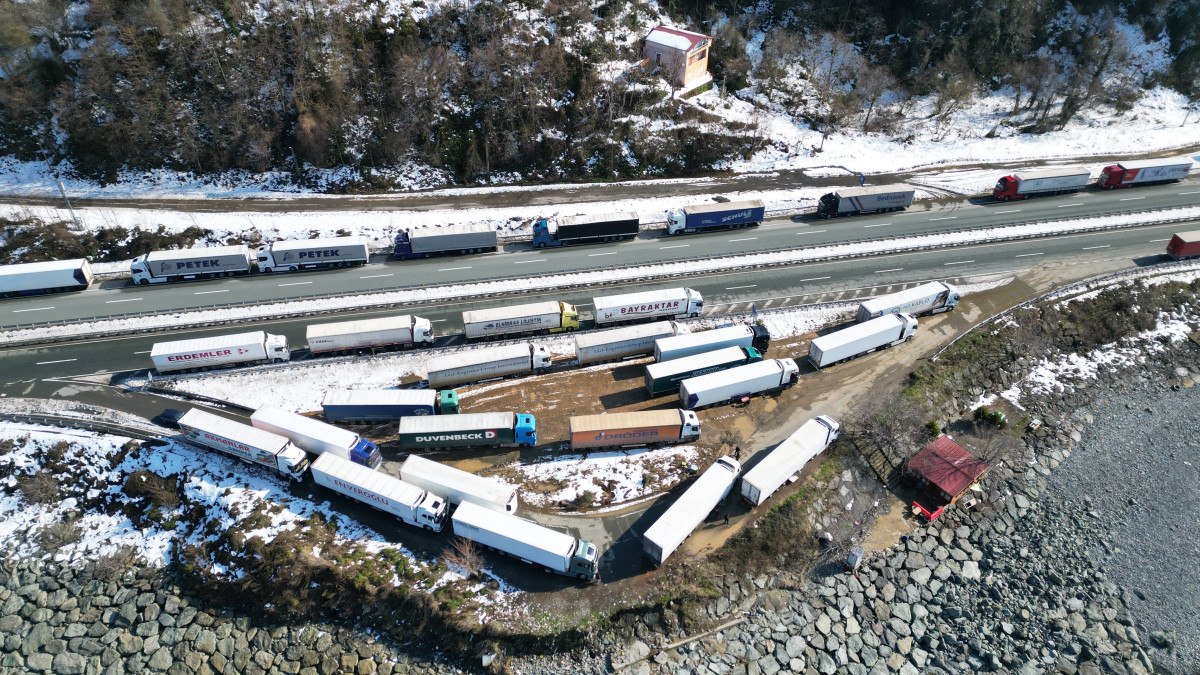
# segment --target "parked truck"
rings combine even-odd
[[[1025,199],[1032,196],[1059,194],[1079,191],[1085,187],[1090,178],[1090,170],[1078,166],[1032,171],[1023,171],[999,178],[993,190],[993,197],[999,201],[1008,201]]]
[[[431,322],[427,319],[408,315],[308,325],[306,329],[306,339],[311,355],[349,353],[421,346],[431,346],[435,340]]]
[[[813,339],[810,345],[808,358],[814,367],[819,369],[852,358],[870,353],[880,349],[900,344],[914,337],[918,326],[916,318],[906,314],[887,314]]]
[[[310,464],[308,455],[285,437],[194,408],[178,419],[177,423],[186,440],[203,447],[215,450],[253,464],[260,465],[297,481],[302,480]]]
[[[677,335],[679,328],[673,321],[659,321],[653,323],[631,326],[609,330],[593,331],[577,335],[575,339],[575,350],[577,361],[582,365],[623,359],[633,356],[645,356],[653,353],[655,341],[660,338]]]
[[[281,272],[292,272],[300,270],[365,265],[369,260],[369,251],[367,239],[363,237],[354,236],[277,241],[259,248],[257,252],[257,270],[264,273]]]
[[[679,395],[683,408],[694,409],[717,404],[722,404],[764,393],[780,390],[792,386],[799,379],[799,369],[794,359],[768,359],[754,363],[711,374],[685,380],[680,383]]]
[[[161,373],[185,370],[265,363],[278,363],[290,360],[290,350],[285,336],[269,334],[262,330],[243,333],[158,343],[153,345],[150,355],[155,369]]]
[[[640,219],[636,212],[621,212],[600,214],[537,219],[533,225],[533,245],[538,248],[633,239],[639,233]]]
[[[762,354],[752,347],[727,347],[686,357],[648,365],[645,369],[644,381],[648,394],[653,397],[669,393],[678,392],[680,383],[684,380],[737,367],[762,360]]]
[[[1104,167],[1096,184],[1100,188],[1110,189],[1179,181],[1187,177],[1194,163],[1188,158],[1167,158],[1159,159],[1124,161]]]
[[[534,343],[519,343],[493,348],[462,352],[430,358],[427,362],[427,372],[426,381],[429,387],[440,389],[452,387],[462,384],[517,375],[525,375],[548,370],[551,366],[551,353],[545,345]]]
[[[37,262],[0,266],[0,297],[8,297],[87,289],[94,278],[87,259],[70,259],[72,260]]]
[[[133,283],[141,285],[164,283],[171,281],[221,277],[249,274],[254,270],[254,258],[246,245],[235,245],[206,248],[154,251],[135,258],[131,261],[130,268]]]
[[[669,210],[667,216],[667,235],[674,235],[718,229],[733,229],[760,225],[765,216],[765,204],[760,200],[695,205]]]
[[[480,309],[461,312],[467,339],[495,338],[542,333],[553,333],[577,330],[580,326],[577,310],[574,305],[558,301],[545,301],[514,306]]]
[[[454,506],[460,506],[465,503],[473,504],[498,513],[515,513],[518,505],[517,487],[498,479],[479,476],[417,455],[409,455],[401,466],[400,475],[402,480],[446,499]]]
[[[860,304],[857,311],[857,322],[863,322],[887,314],[897,314],[902,313],[914,316],[932,315],[953,310],[960,301],[961,295],[956,287],[942,282],[930,282],[912,288],[870,299]]]
[[[723,456],[711,465],[643,534],[643,551],[655,565],[661,565],[728,496],[741,470],[740,463],[732,457]]]
[[[448,502],[442,497],[405,482],[388,474],[357,464],[331,453],[319,455],[310,467],[314,480],[317,484],[357,501],[387,513],[408,524],[436,532],[442,531],[448,510]]]
[[[520,446],[535,446],[537,442],[537,426],[535,416],[527,413],[505,412],[463,414],[444,416],[418,416],[401,418],[398,431],[399,446],[403,449]]]
[[[593,298],[594,320],[597,326],[602,326],[658,319],[680,319],[699,316],[703,310],[703,296],[692,288],[673,288],[667,289]]]
[[[465,254],[496,251],[498,239],[495,227],[484,222],[476,224],[457,224],[434,228],[420,228],[402,231],[395,237],[394,244],[393,257],[398,260],[425,258],[437,255]]]
[[[333,454],[350,461],[374,469],[382,463],[382,457],[376,444],[356,433],[295,413],[267,406],[261,406],[250,417],[252,426],[287,438],[295,445],[308,453],[316,455]]]
[[[809,462],[823,451],[839,437],[840,424],[829,417],[822,415],[808,421],[781,443],[774,448],[743,476],[741,484],[741,496],[753,507],[760,505]]]
[[[552,572],[589,581],[594,580],[598,573],[598,550],[592,543],[515,516],[496,512],[472,503],[464,503],[456,510],[451,519],[455,535],[530,564],[540,566]]]
[[[454,390],[386,389],[356,390],[334,389],[327,392],[322,404],[324,417],[329,421],[365,424],[396,421],[404,417],[416,416],[458,414],[459,410],[459,396]]]
[[[570,447],[574,450],[629,446],[647,446],[689,442],[699,439],[701,432],[701,423],[695,411],[676,409],[577,416],[571,417],[569,421]]]
[[[770,333],[764,326],[740,324],[715,329],[663,338],[656,341],[654,355],[657,362],[663,362],[728,347],[751,347],[764,354],[769,347]]]
[[[840,189],[823,195],[818,201],[816,213],[820,218],[827,219],[834,217],[876,212],[885,212],[902,210],[912,205],[916,190],[904,184],[887,185]]]
[[[1187,232],[1177,233],[1173,235],[1166,249],[1168,255],[1175,260],[1183,260],[1195,257],[1200,256],[1200,230]]]

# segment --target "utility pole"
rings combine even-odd
[[[56,182],[62,197],[71,215],[75,230],[82,232],[83,228],[75,213],[67,195],[64,184],[61,180],[56,178]]]

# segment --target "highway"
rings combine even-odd
[[[933,279],[957,280],[986,274],[1018,272],[1038,265],[1064,265],[1101,259],[1128,259],[1131,266],[1158,263],[1167,259],[1160,253],[1178,224],[1008,242],[792,266],[768,270],[711,275],[685,282],[705,295],[707,317],[746,311],[752,301],[761,310],[857,296],[855,289],[863,289],[862,294],[887,292],[888,287]],[[148,353],[155,341],[261,329],[287,336],[294,349],[303,348],[305,325],[333,320],[325,317],[261,322],[214,328],[85,340],[53,346],[0,350],[0,393],[9,396],[47,396],[77,386],[65,384],[83,377],[101,388],[122,374],[150,368]],[[461,310],[497,305],[504,301],[492,300],[475,302],[455,302],[420,307],[414,312],[433,321],[441,346],[461,342]],[[585,315],[590,314],[592,292],[547,293],[522,296],[519,302],[559,298],[577,304]],[[682,285],[680,281],[649,284],[630,284],[615,288],[612,292],[629,292]],[[336,320],[404,312],[393,308],[341,315]]]
[[[85,292],[0,300],[0,329],[45,322],[69,321],[165,311],[195,309],[236,302],[269,302],[321,295],[337,295],[411,288],[436,284],[458,284],[518,276],[538,276],[599,269],[619,265],[677,262],[699,257],[742,254],[768,250],[850,242],[866,238],[889,237],[942,232],[1111,213],[1200,205],[1200,177],[1180,183],[1114,191],[1094,191],[1002,204],[986,201],[925,202],[903,212],[820,221],[812,217],[770,220],[758,228],[673,237],[645,232],[636,240],[614,244],[535,250],[527,244],[508,245],[502,252],[472,256],[443,257],[414,261],[383,261],[360,268],[200,281],[153,286],[131,286],[127,280],[104,282]]]

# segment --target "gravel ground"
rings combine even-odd
[[[1200,579],[1197,575],[1200,543],[1200,386],[1169,386],[1161,380],[1135,376],[1096,398],[1088,408],[1095,422],[1088,426],[1074,457],[1050,475],[1048,495],[1085,495],[1076,505],[1099,514],[1105,534],[1091,543],[1091,554],[1111,579],[1131,590],[1130,609],[1140,624],[1153,632],[1175,633],[1176,662],[1161,664],[1176,672],[1196,672],[1200,667]]]

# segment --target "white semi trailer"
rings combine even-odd
[[[330,453],[373,469],[378,467],[382,461],[381,453],[375,443],[353,432],[292,412],[263,405],[250,416],[252,426],[286,437],[298,447],[314,455]]]
[[[703,296],[692,288],[673,288],[659,290],[593,298],[593,317],[597,326],[602,326],[656,319],[680,319],[699,316],[703,311]]]
[[[758,362],[684,380],[680,383],[679,396],[683,408],[692,409],[732,402],[738,398],[784,389],[794,384],[799,379],[799,368],[793,359],[766,359]]]
[[[133,259],[130,266],[133,283],[141,285],[164,283],[171,281],[233,276],[252,273],[254,266],[254,258],[246,245],[234,245],[206,248],[153,251]]]
[[[243,461],[265,467],[300,482],[309,466],[309,459],[307,454],[284,437],[276,434],[193,408],[179,418],[178,424],[186,439],[192,443],[230,455]]]
[[[751,347],[762,353],[766,353],[770,343],[770,332],[763,326],[742,324],[663,338],[656,341],[654,353],[657,363],[694,355],[728,347]]]
[[[678,325],[671,321],[659,321],[653,323],[643,324],[608,330],[586,332],[575,336],[575,353],[580,365],[619,360],[634,356],[645,356],[653,353],[655,341],[661,338],[677,335],[679,330]]]
[[[308,325],[306,329],[306,338],[310,353],[314,355],[362,351],[432,345],[435,339],[430,320],[415,316],[401,315],[397,316]]]
[[[269,334],[262,331],[251,332],[153,344],[150,356],[155,368],[161,373],[185,370],[262,363],[276,363],[290,360],[290,350],[285,336]]]
[[[917,320],[908,314],[888,314],[814,339],[810,342],[809,361],[818,369],[884,348],[900,344],[914,337],[918,327]]]
[[[942,282],[928,282],[902,291],[873,298],[860,304],[857,313],[857,322],[863,322],[887,314],[897,314],[902,313],[917,316],[936,314],[954,310],[961,299],[961,294],[956,287]]]
[[[257,270],[264,273],[298,271],[298,270],[365,265],[369,260],[369,251],[367,238],[354,236],[277,241],[259,248],[257,252]]]
[[[535,343],[519,343],[500,347],[458,353],[430,358],[427,362],[427,382],[430,387],[439,389],[484,380],[545,371],[551,367],[551,354],[547,346]]]
[[[403,522],[432,531],[442,531],[449,504],[441,497],[382,472],[357,464],[331,453],[319,455],[310,468],[315,482],[320,485],[343,495],[392,515]]]
[[[500,513],[515,513],[518,506],[518,492],[516,487],[497,479],[480,476],[416,455],[409,455],[401,466],[400,475],[403,480],[447,499],[452,505],[459,506],[467,502]]]
[[[497,512],[471,503],[462,503],[452,517],[453,532],[458,536],[528,563],[541,566],[548,571],[589,581],[596,578],[598,571],[598,552],[595,544],[514,516]]]
[[[643,534],[643,551],[655,565],[661,565],[729,494],[741,470],[740,462],[731,457],[725,456],[720,458],[703,473]]]
[[[840,424],[828,416],[819,416],[808,421],[770,452],[742,477],[741,496],[752,506],[759,506],[811,460],[822,452],[837,439],[840,429]]]
[[[5,297],[87,289],[94,278],[87,259],[81,259],[39,262],[0,266],[0,297]]]

